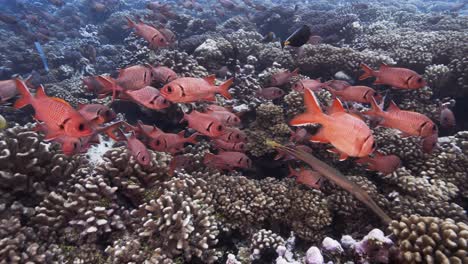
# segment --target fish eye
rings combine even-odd
[[[78,147],[78,145],[75,141],[73,144],[73,149],[77,149]]]
[[[168,93],[172,93],[173,90],[171,86],[169,86],[168,85],[167,90]]]
[[[157,146],[161,145],[161,141],[160,140],[156,140],[156,144]]]
[[[437,131],[437,126],[433,125],[432,130],[433,131]]]
[[[165,42],[164,38],[160,38],[160,42]]]
[[[240,139],[240,135],[238,133],[236,136],[236,139]]]
[[[422,81],[422,78],[418,78],[417,81],[419,83],[423,82]]]
[[[145,155],[144,157],[143,155],[141,159],[143,160],[141,161],[143,161],[147,160],[146,159]]]
[[[240,144],[239,147],[242,151],[244,148],[244,144]]]
[[[218,125],[217,128],[218,131],[222,131],[223,128],[222,125]]]
[[[86,128],[85,127],[83,123],[80,123],[78,127],[79,132],[80,131],[82,131]]]
[[[373,142],[372,147],[372,149],[375,149],[376,148],[376,144],[377,143]]]

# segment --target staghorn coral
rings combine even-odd
[[[403,263],[466,263],[468,260],[467,247],[466,242],[468,238],[468,226],[462,222],[456,222],[451,219],[444,219],[433,217],[423,217],[416,215],[412,215],[409,217],[403,217],[398,221],[392,221],[389,227],[393,235],[397,237],[397,243]]]
[[[217,223],[213,214],[213,208],[210,204],[212,197],[207,191],[207,183],[200,179],[196,179],[188,175],[179,174],[179,178],[175,178],[163,183],[153,191],[154,195],[150,201],[139,206],[137,210],[132,211],[132,216],[140,219],[141,225],[137,230],[142,242],[150,248],[155,250],[154,254],[158,251],[162,252],[170,258],[175,258],[182,255],[189,262],[194,256],[206,263],[213,263],[216,259],[214,252],[210,247],[215,245],[217,241],[216,237],[218,233]]]

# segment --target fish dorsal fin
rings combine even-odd
[[[125,68],[120,68],[122,69],[118,69],[119,74],[117,78],[118,79],[123,76],[124,72],[125,72]]]
[[[308,113],[323,113],[321,108],[315,95],[310,89],[305,89],[304,96],[304,103],[306,107]]]
[[[59,102],[63,104],[71,107],[70,104],[63,99],[55,97],[52,97],[51,99],[57,102]]]
[[[380,65],[380,69],[385,68],[389,68],[390,66],[385,63],[382,62]]]
[[[177,134],[178,136],[183,137],[185,136],[185,130],[183,130],[178,133]]]
[[[335,98],[333,102],[328,111],[328,115],[329,114],[341,112],[345,112],[345,110],[341,102],[338,98]]]
[[[46,92],[45,94],[45,89],[43,85],[40,85],[37,89],[36,94],[36,98],[42,98],[47,97]]]
[[[212,85],[215,85],[216,77],[215,75],[210,75],[203,78],[203,79],[207,82]]]
[[[400,108],[396,105],[394,101],[391,101],[387,110],[389,112],[400,111]]]

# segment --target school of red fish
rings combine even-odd
[[[31,105],[35,113],[34,117],[37,122],[36,130],[45,133],[45,140],[59,142],[64,153],[70,155],[86,152],[90,146],[99,142],[98,135],[104,133],[114,140],[126,142],[129,152],[141,166],[150,165],[151,157],[148,148],[156,151],[167,152],[174,155],[171,165],[171,171],[185,166],[191,161],[179,154],[186,144],[196,144],[199,137],[207,137],[217,154],[207,153],[204,158],[204,165],[222,170],[247,169],[252,168],[252,161],[246,154],[247,135],[240,129],[242,125],[241,115],[228,108],[216,104],[216,95],[232,100],[229,89],[233,84],[233,77],[217,85],[215,74],[202,78],[180,77],[170,68],[145,64],[131,66],[120,70],[117,78],[106,75],[84,77],[83,83],[87,90],[100,98],[112,96],[112,100],[124,100],[133,102],[145,108],[158,111],[180,103],[209,102],[203,111],[194,110],[185,114],[180,122],[186,122],[189,130],[183,130],[178,133],[168,133],[153,125],[144,124],[140,120],[135,126],[122,121],[113,122],[117,116],[108,106],[97,104],[80,105],[76,109],[62,99],[48,96],[43,86],[38,87],[34,95],[30,94],[29,80],[16,79],[0,81],[0,102],[5,102],[20,95],[13,106],[20,108]],[[374,121],[376,125],[399,130],[402,136],[421,136],[424,152],[431,152],[437,143],[438,129],[435,123],[423,114],[400,109],[392,100],[387,110],[383,111],[384,99],[374,88],[361,85],[353,86],[345,81],[337,80],[325,81],[309,79],[296,81],[292,86],[293,90],[303,93],[306,111],[290,120],[290,126],[306,126],[310,124],[320,124],[321,128],[313,136],[304,128],[291,129],[290,144],[307,152],[314,152],[312,147],[305,145],[311,142],[331,145],[330,152],[336,153],[341,161],[353,156],[357,163],[365,166],[370,170],[388,174],[397,169],[402,162],[396,155],[385,155],[377,151],[378,145],[366,121]],[[359,80],[375,77],[374,85],[387,85],[397,90],[413,90],[422,88],[427,84],[419,74],[409,69],[382,65],[376,71],[362,63],[363,74]],[[154,27],[140,21],[136,22],[127,17],[129,28],[134,29],[137,35],[146,40],[151,48],[165,48],[175,42],[175,35],[167,29]],[[275,73],[271,76],[270,85],[256,93],[268,100],[276,100],[286,94],[283,88],[293,77],[298,75],[299,69]],[[290,167],[290,177],[296,177],[296,181],[314,188],[320,188],[322,180],[320,174],[304,167],[297,170]],[[328,90],[334,98],[333,103],[324,111],[313,93],[323,89]],[[455,126],[455,118],[448,106],[441,106],[440,125],[450,127]],[[342,102],[363,104],[371,106],[367,111],[360,112],[344,106]],[[274,159],[286,161],[295,159],[283,153],[279,153]],[[229,7],[230,1],[222,0],[221,5]],[[160,84],[160,89],[153,87],[154,82]],[[149,6],[160,11],[161,6]],[[196,3],[188,1],[187,6]]]

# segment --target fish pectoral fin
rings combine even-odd
[[[216,102],[216,98],[214,94],[212,94],[204,98],[205,101],[214,102]]]
[[[323,131],[325,130],[321,129],[317,132],[317,133],[311,136],[309,140],[316,143],[330,143],[330,142],[325,136]]]
[[[339,156],[339,161],[343,161],[347,159],[348,157],[348,155],[342,152],[335,148],[334,148],[327,149],[328,152],[338,154]]]

